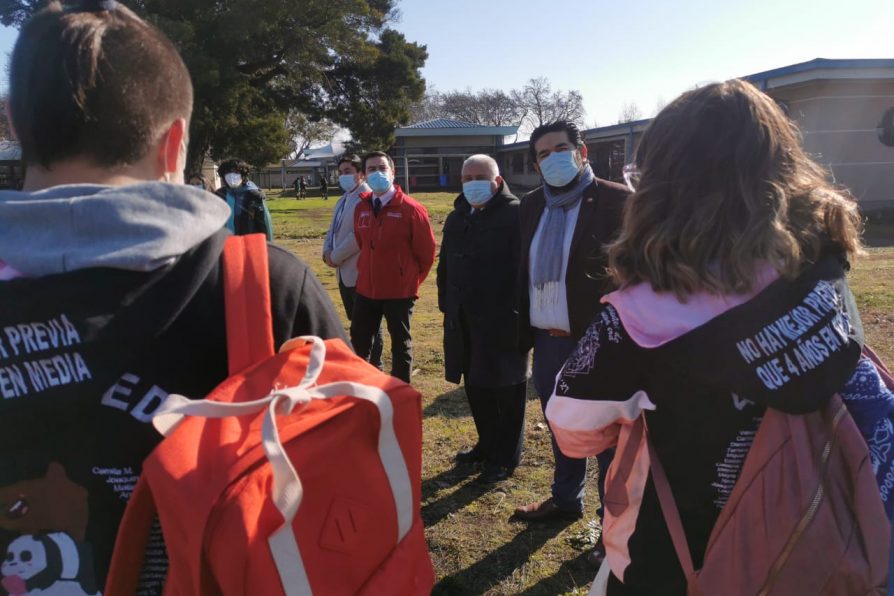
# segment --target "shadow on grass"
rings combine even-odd
[[[591,583],[599,570],[586,560],[590,551],[580,553],[575,559],[568,560],[563,563],[554,575],[543,579],[536,584],[518,593],[519,596],[541,596],[561,594]]]
[[[462,387],[443,393],[435,398],[423,411],[424,417],[435,416],[442,416],[448,418],[458,418],[467,417],[471,415],[466,396],[464,387]]]
[[[462,509],[494,488],[494,486],[469,482],[452,493],[424,505],[421,510],[421,515],[426,527],[433,526],[449,515]],[[429,490],[435,490],[457,484],[477,471],[473,466],[463,467],[457,466],[423,484],[423,496],[426,491],[426,483],[431,482],[428,486]],[[456,476],[447,476],[451,472],[455,472]],[[449,480],[437,480],[442,477]]]
[[[512,575],[515,569],[520,567],[538,550],[546,543],[560,534],[570,522],[530,525],[514,536],[512,540],[487,554],[476,562],[462,570],[442,578],[435,586],[432,592],[432,596],[455,596],[473,594],[479,594],[498,585]],[[565,564],[555,576],[546,579],[523,593],[528,594],[559,594],[567,591],[570,581],[562,581],[561,576],[567,575]]]
[[[422,496],[423,502],[427,499],[429,495],[433,494],[440,490],[454,486],[462,481],[469,476],[476,472],[476,468],[471,465],[454,465],[454,467],[444,471],[431,478],[424,479],[422,483]]]

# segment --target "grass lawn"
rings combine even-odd
[[[476,435],[462,387],[443,381],[442,318],[437,309],[434,270],[423,285],[413,320],[415,367],[420,371],[413,379],[414,386],[422,392],[424,402],[423,515],[429,546],[439,580],[434,595],[502,594],[551,595],[562,594],[585,594],[596,571],[585,562],[594,537],[595,497],[592,490],[588,493],[584,520],[568,525],[528,525],[507,521],[515,506],[548,496],[553,471],[549,437],[533,388],[529,388],[524,457],[513,478],[492,488],[482,488],[471,482],[476,475],[453,466],[454,453],[473,444]],[[894,229],[873,230],[873,246],[856,264],[849,278],[859,304],[869,343],[890,363],[894,358]],[[338,193],[326,201],[319,198],[297,201],[292,190],[283,192],[267,191],[277,242],[293,251],[313,267],[343,316],[334,272],[320,260],[322,243]],[[455,195],[445,193],[422,193],[413,195],[426,205],[438,240]],[[595,486],[595,460],[592,460],[590,486]]]

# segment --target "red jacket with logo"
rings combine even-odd
[[[394,299],[418,297],[418,289],[428,274],[434,262],[436,245],[426,208],[395,185],[395,194],[381,210],[377,216],[373,214],[373,193],[363,194],[354,214],[354,230],[360,249],[356,290],[362,296],[372,299]]]

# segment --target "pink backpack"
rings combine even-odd
[[[688,584],[687,596],[769,596],[812,595],[835,596],[882,595],[886,593],[891,532],[871,465],[867,445],[838,394],[820,411],[805,415],[789,415],[773,409],[767,409],[734,488],[711,533],[701,569],[695,570],[677,507],[664,470],[651,443],[649,449],[651,471],[659,502]],[[631,433],[627,449],[635,449],[647,435],[644,419],[640,417]],[[889,387],[894,387],[890,376],[882,375]],[[866,355],[881,364],[870,350]]]

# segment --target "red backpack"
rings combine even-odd
[[[164,584],[164,594],[428,595],[435,581],[419,511],[421,495],[421,396],[415,389],[360,360],[342,341],[305,337],[289,341],[274,356],[266,246],[262,235],[230,237],[223,254],[230,377],[201,402],[172,394],[152,420],[166,438],[145,461],[142,476],[130,500],[117,539],[105,594],[135,594],[141,573],[162,573],[149,559],[157,550],[149,540],[155,516],[159,519],[169,563]]]

